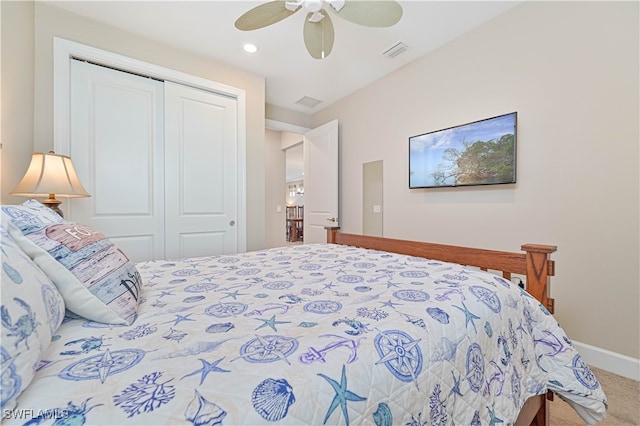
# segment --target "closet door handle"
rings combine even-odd
[[[229,223],[230,226],[234,226],[236,222],[233,220],[232,219]]]

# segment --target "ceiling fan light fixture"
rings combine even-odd
[[[285,1],[285,8],[290,11],[295,11],[299,8],[302,7],[309,12],[317,13],[321,10],[325,4],[329,4],[338,12],[341,10],[345,3],[345,0],[300,0],[296,1]]]
[[[320,12],[313,12],[308,20],[310,21],[308,22],[314,22],[312,23],[320,22],[324,17],[324,15]]]
[[[305,46],[309,54],[316,59],[323,59],[330,55],[334,44],[335,36],[332,20],[329,14],[325,11],[324,7],[330,5],[338,16],[353,23],[368,27],[388,27],[396,24],[402,17],[402,6],[395,0],[372,0],[366,1],[350,0],[291,0],[270,0],[251,9],[239,17],[235,22],[235,27],[242,31],[249,31],[263,28],[281,21],[301,9],[307,11],[303,31],[303,37]]]
[[[324,1],[322,0],[303,0],[303,5],[305,9],[309,12],[318,13],[316,12],[320,11],[323,5]]]

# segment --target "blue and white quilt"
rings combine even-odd
[[[513,423],[526,399],[551,389],[583,406],[583,415],[596,420],[604,417],[606,398],[597,380],[553,317],[532,297],[502,277],[458,265],[395,254],[336,245],[316,244],[285,247],[234,255],[138,263],[143,285],[137,318],[131,326],[107,325],[67,316],[38,365],[36,377],[13,406],[3,409],[3,424],[150,425],[366,424],[385,425],[489,425]]]

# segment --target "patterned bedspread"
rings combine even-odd
[[[110,326],[81,319],[66,318],[39,366],[37,376],[5,418],[6,424],[51,424],[62,417],[72,424],[190,424],[197,425],[280,424],[488,425],[513,423],[526,399],[551,389],[584,406],[584,412],[596,419],[604,416],[606,400],[600,385],[553,317],[532,297],[503,278],[457,265],[388,253],[334,245],[321,244],[286,247],[236,255],[138,263],[144,284],[137,318],[131,326]]]

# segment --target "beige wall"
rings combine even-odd
[[[34,4],[30,2],[2,2],[1,31],[1,77],[2,101],[1,132],[2,152],[0,200],[6,204],[24,202],[24,198],[12,196],[8,194],[16,185],[26,170],[33,151],[34,57]]]
[[[3,90],[2,121],[11,121],[11,128],[2,130],[3,140],[11,140],[11,144],[19,144],[19,148],[11,147],[4,151],[2,192],[3,202],[23,201],[8,196],[8,192],[15,186],[28,164],[31,152],[35,150],[45,151],[53,148],[53,37],[57,36],[189,74],[242,89],[246,91],[247,119],[247,250],[263,248],[265,244],[265,189],[264,185],[265,163],[264,133],[265,129],[265,78],[185,52],[85,18],[40,2],[3,2],[2,19],[2,67],[3,87],[15,88],[16,93],[10,93],[6,100]]]
[[[634,358],[640,358],[639,325],[639,49],[639,2],[527,2],[313,116],[314,126],[338,117],[340,124],[341,150],[341,224],[346,232],[362,232],[362,163],[384,159],[384,236],[517,251],[523,242],[557,244],[557,274],[553,281],[552,296],[556,298],[556,316],[573,340]],[[517,110],[518,114],[517,146],[518,184],[506,186],[423,190],[408,190],[408,137]]]
[[[279,122],[293,124],[298,126],[307,127],[311,127],[310,124],[312,119],[311,115],[268,104],[267,103],[265,110],[266,118],[272,120],[278,121]]]

